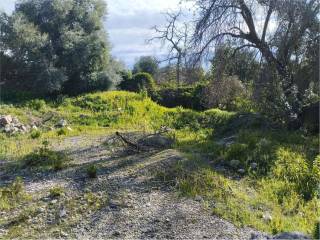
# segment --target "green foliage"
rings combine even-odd
[[[135,92],[139,92],[145,89],[150,93],[153,93],[155,89],[155,82],[152,76],[148,73],[138,73],[134,75],[133,74],[132,79],[124,79],[120,84],[121,89]]]
[[[61,128],[57,130],[57,134],[58,136],[67,135],[67,130],[65,128]]]
[[[59,198],[64,195],[64,189],[60,187],[53,187],[55,188],[51,188],[49,192],[49,196],[52,198]]]
[[[43,1],[35,0],[22,0],[17,2],[15,10],[11,16],[7,16],[2,24],[5,37],[0,39],[6,52],[10,51],[10,55],[15,66],[11,67],[9,65],[5,66],[7,79],[9,84],[8,88],[13,89],[33,92],[35,95],[51,93],[54,94],[63,92],[72,94],[99,89],[104,90],[110,87],[110,83],[117,75],[115,68],[114,62],[109,55],[109,46],[103,26],[103,19],[106,13],[106,5],[104,1],[100,0],[75,1],[71,0],[62,1],[58,0],[47,0]],[[15,74],[14,78],[8,77]]]
[[[29,100],[31,101],[27,102],[26,106],[29,108],[33,109],[37,111],[43,110],[46,106],[46,102],[44,100],[40,99],[35,99],[33,100]]]
[[[43,167],[48,169],[52,169],[56,171],[61,170],[63,169],[69,160],[69,159],[64,153],[53,151],[48,148],[49,143],[47,141],[43,141],[43,146],[37,149],[33,152],[23,157],[23,162],[25,167]]]
[[[317,240],[320,239],[320,220],[318,220],[315,224],[315,225],[314,231],[313,238]]]
[[[163,106],[172,108],[174,107],[183,106],[181,107],[197,110],[203,110],[206,108],[203,99],[203,93],[206,86],[206,84],[197,84],[197,85],[185,87],[174,87],[176,86],[167,87],[159,89],[155,95],[153,96],[153,100]]]
[[[30,135],[30,136],[32,139],[36,139],[40,138],[41,134],[41,131],[37,130],[33,130]]]
[[[152,76],[155,77],[155,76],[158,72],[159,71],[158,62],[154,57],[148,56],[143,56],[139,58],[139,60],[134,64],[133,73],[133,74],[142,73],[148,73]]]
[[[97,176],[97,171],[98,169],[96,165],[90,165],[87,169],[87,174],[89,178],[96,178]]]
[[[285,181],[288,185],[293,187],[297,193],[301,194],[307,200],[319,195],[320,177],[320,172],[319,168],[320,164],[320,159],[319,155],[311,165],[307,162],[306,157],[302,155],[283,148],[280,148],[277,152],[277,159],[275,163],[275,167],[273,169],[273,175],[280,180]]]
[[[21,178],[17,177],[14,182],[12,182],[10,186],[0,188],[0,210],[9,210],[17,206],[17,204],[21,203],[28,199],[28,195],[25,193],[24,189],[24,185]]]

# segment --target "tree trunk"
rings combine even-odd
[[[180,72],[181,62],[181,58],[180,53],[177,61],[176,73],[177,83],[178,88],[180,85]]]

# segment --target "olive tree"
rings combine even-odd
[[[283,98],[286,108],[287,116],[297,116],[301,108],[301,96],[298,95],[297,86],[294,80],[294,68],[291,61],[295,60],[299,63],[305,50],[306,42],[319,37],[317,27],[319,23],[318,15],[319,13],[319,2],[315,0],[196,0],[197,12],[197,17],[195,23],[195,30],[193,38],[196,51],[196,60],[198,60],[216,46],[223,42],[229,42],[239,50],[245,48],[252,48],[257,50],[270,69],[274,68],[278,76],[278,84],[281,90],[281,98]]]

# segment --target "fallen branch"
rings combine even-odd
[[[141,148],[138,144],[134,143],[133,142],[129,140],[118,132],[116,132],[116,136],[117,136],[126,144],[130,147],[134,149],[135,151],[140,152],[141,152]]]

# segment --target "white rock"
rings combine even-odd
[[[263,214],[263,220],[268,222],[272,221],[272,217],[270,213],[268,212],[267,212]]]
[[[12,123],[13,120],[11,115],[7,115],[3,116],[0,116],[0,125],[4,126],[9,124]]]

